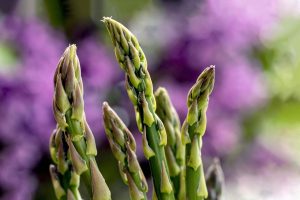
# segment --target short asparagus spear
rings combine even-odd
[[[103,177],[100,172],[96,163],[95,156],[97,155],[97,151],[93,134],[90,129],[86,120],[84,111],[83,92],[80,64],[76,52],[76,45],[70,45],[65,51],[58,64],[54,78],[54,85],[55,89],[53,101],[53,109],[55,118],[58,126],[66,135],[66,139],[71,162],[74,167],[75,172],[79,175],[84,175],[93,200],[111,200],[111,195]]]
[[[182,127],[182,141],[186,146],[186,192],[188,200],[203,200],[208,196],[207,191],[202,161],[201,157],[202,137],[204,135],[206,128],[206,111],[208,106],[208,102],[209,96],[213,90],[215,69],[214,66],[210,66],[203,71],[198,78],[196,83],[192,87],[189,92],[187,101],[188,109],[188,113]]]
[[[119,164],[119,170],[124,182],[129,185],[131,200],[146,200],[147,198],[146,194],[148,190],[148,186],[145,177],[139,164],[135,153],[136,149],[136,145],[134,137],[123,122],[108,104],[109,103],[103,102],[103,116],[106,134],[110,144],[113,153]]]
[[[208,192],[208,196],[207,200],[220,200],[222,199],[222,195],[224,184],[224,175],[221,167],[220,162],[218,159],[214,159],[213,163],[211,165],[208,169],[206,173],[206,180]]]
[[[167,90],[164,88],[158,88],[155,93],[156,103],[157,101],[157,107],[156,112],[162,121],[166,129],[167,137],[167,144],[165,147],[166,157],[171,178],[174,188],[175,195],[176,199],[181,200],[185,200],[185,145],[183,145],[181,141],[180,128],[180,121],[177,112],[173,106],[168,94]]]
[[[153,92],[153,86],[147,67],[147,62],[144,54],[135,36],[126,28],[118,22],[110,18],[104,18],[103,20],[110,34],[114,47],[116,57],[121,67],[125,72],[126,87],[128,95],[134,106],[136,114],[136,119],[139,130],[143,133],[143,147],[145,156],[149,161],[156,193],[158,200],[163,200],[167,199],[170,200],[174,199],[174,194],[170,178],[165,155],[164,147],[167,142],[166,132],[163,124],[159,118],[155,113],[156,103]]]

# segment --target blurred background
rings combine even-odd
[[[220,157],[224,169],[226,180],[225,199],[232,200],[294,200],[300,197],[300,2],[296,0],[172,0],[125,0],[0,0],[0,200],[51,200],[55,199],[48,171],[51,162],[48,151],[48,142],[50,134],[55,127],[54,119],[52,114],[53,76],[58,60],[68,44],[76,43],[78,50],[85,90],[85,105],[87,118],[96,137],[99,150],[98,163],[112,191],[113,199],[129,199],[127,188],[120,180],[116,162],[112,156],[103,130],[101,109],[102,101],[108,101],[135,134],[139,144],[141,138],[136,128],[133,110],[124,88],[123,74],[114,58],[113,49],[104,26],[100,20],[105,16],[110,16],[128,26],[138,38],[149,62],[149,68],[155,87],[162,86],[167,88],[182,121],[186,114],[186,94],[204,67],[212,64],[216,65],[216,82],[208,111],[208,126],[203,145],[204,165],[208,166],[214,157]],[[149,168],[139,145],[138,155],[146,175],[149,177]]]

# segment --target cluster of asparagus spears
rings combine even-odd
[[[158,88],[154,94],[151,78],[147,69],[147,60],[136,38],[128,29],[118,22],[106,16],[103,20],[112,39],[116,58],[125,73],[125,86],[129,97],[134,107],[135,111],[137,126],[143,137],[142,141],[144,154],[149,163],[154,187],[151,199],[166,200],[220,200],[223,186],[223,174],[219,163],[216,159],[209,168],[205,177],[201,156],[202,138],[206,128],[206,114],[209,96],[213,90],[215,71],[214,66],[208,67],[201,73],[196,82],[192,87],[187,96],[188,113],[182,127],[177,113],[171,102],[167,91],[163,88]],[[80,184],[84,185],[91,200],[111,200],[111,193],[98,167],[96,160],[97,150],[93,134],[86,120],[84,109],[83,86],[79,61],[76,52],[76,45],[70,45],[65,51],[58,64],[54,77],[54,86],[53,111],[57,125],[50,139],[50,155],[55,165],[50,165],[50,173],[55,193],[58,200],[82,200],[79,188]],[[104,102],[102,107],[105,130],[112,152],[117,161],[121,178],[129,186],[131,200],[146,200],[148,195],[148,184],[136,156],[136,144],[133,135],[107,102]]]

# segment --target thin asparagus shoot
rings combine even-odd
[[[182,140],[183,144],[186,144],[186,192],[188,200],[202,200],[208,197],[207,190],[206,186],[202,160],[201,156],[202,138],[205,132],[206,128],[206,111],[207,111],[209,95],[210,95],[213,89],[214,83],[215,70],[214,66],[210,66],[203,71],[198,78],[196,82],[192,87],[189,92],[187,100],[188,109],[188,113],[186,118],[182,126]]]
[[[145,177],[141,168],[138,162],[135,151],[136,151],[136,145],[135,140],[132,134],[123,122],[110,106],[105,101],[102,108],[103,112],[103,118],[105,127],[105,131],[110,145],[113,153],[119,164],[119,170],[124,182],[128,185],[130,191],[130,195],[132,200],[146,200],[147,196],[148,186]]]
[[[176,199],[181,200],[185,200],[186,195],[185,192],[185,145],[183,145],[181,141],[180,128],[180,122],[179,117],[171,101],[167,91],[165,88],[160,87],[156,90],[155,94],[155,98],[157,103],[157,107],[156,112],[162,121],[165,127],[167,135],[167,144],[165,147],[166,157],[170,174],[171,179],[174,187],[174,191]]]

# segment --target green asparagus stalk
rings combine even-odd
[[[141,168],[138,162],[135,151],[136,151],[136,145],[135,140],[132,134],[123,122],[108,104],[107,102],[103,102],[103,116],[106,134],[111,147],[113,153],[119,164],[119,170],[122,178],[125,183],[129,186],[130,194],[132,200],[146,200],[147,198],[146,194],[148,190],[148,186],[145,177]]]
[[[150,164],[155,190],[158,200],[163,200],[167,199],[170,200],[174,199],[174,194],[170,178],[165,155],[164,147],[167,142],[166,132],[163,124],[157,115],[155,114],[156,104],[155,98],[153,92],[153,85],[148,71],[146,58],[136,38],[128,29],[118,22],[110,18],[105,17],[103,20],[110,34],[114,47],[116,57],[121,67],[125,72],[126,87],[128,95],[134,106],[136,115],[136,119],[139,130],[143,133],[143,145],[144,153]]]
[[[220,163],[219,159],[216,158],[211,165],[207,170],[206,177],[206,181],[208,192],[208,196],[207,200],[220,200],[222,199],[222,195],[224,184],[224,176]]]
[[[75,172],[74,167],[68,158],[68,152],[65,147],[67,144],[66,138],[66,134],[62,132],[60,128],[56,128],[52,134],[50,140],[50,154],[53,161],[56,165],[50,165],[49,169],[56,197],[59,200],[69,199],[80,200],[82,199],[79,192],[78,188],[79,188],[80,179],[79,175]]]
[[[155,98],[157,103],[157,107],[156,112],[162,121],[165,127],[167,135],[167,144],[165,147],[166,157],[171,178],[174,187],[174,191],[176,199],[181,200],[185,200],[186,196],[185,191],[185,145],[183,145],[181,141],[180,128],[180,122],[178,114],[173,106],[167,91],[165,88],[158,88],[155,93]]]
[[[187,101],[188,109],[188,113],[182,127],[182,140],[183,144],[186,144],[186,192],[188,200],[202,200],[208,197],[207,190],[206,186],[202,160],[201,156],[202,138],[205,132],[206,128],[206,111],[208,106],[208,102],[209,96],[213,90],[214,82],[214,66],[210,66],[203,71],[198,78],[196,83],[192,87],[189,92]]]
[[[111,195],[103,177],[98,168],[95,158],[97,151],[93,134],[90,129],[85,117],[83,95],[83,89],[80,66],[79,60],[76,54],[76,45],[70,45],[65,51],[58,64],[54,78],[54,85],[55,89],[53,101],[53,109],[55,118],[59,129],[65,133],[68,151],[69,157],[75,172],[79,175],[83,175],[85,179],[93,200],[111,200]],[[66,172],[70,170],[62,165],[60,168],[60,163],[58,162],[57,168]]]

